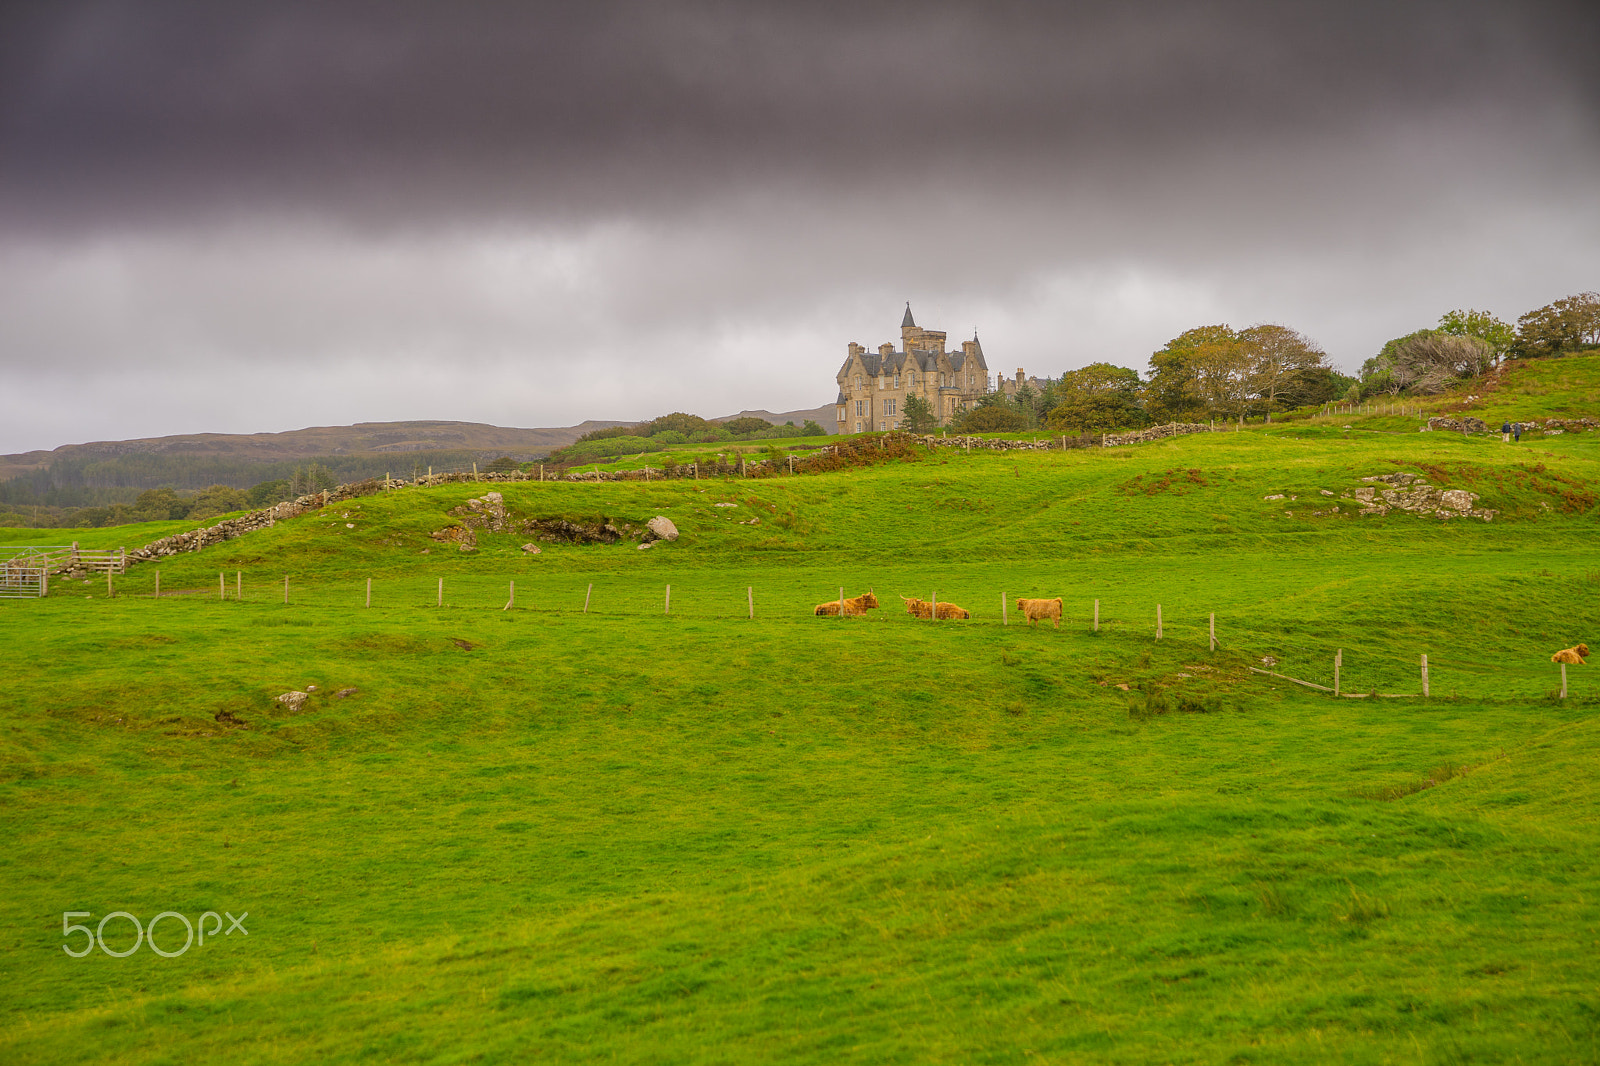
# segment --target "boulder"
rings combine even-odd
[[[656,538],[670,541],[678,539],[679,533],[673,522],[664,516],[658,515],[649,520],[647,524],[649,530]]]
[[[289,691],[276,697],[277,702],[283,704],[290,713],[298,713],[308,697],[308,693],[300,691]]]

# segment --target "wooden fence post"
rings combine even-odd
[[[1162,626],[1162,619],[1161,604],[1156,604],[1156,640],[1159,642],[1162,638],[1163,633]]]
[[[112,575],[112,570],[108,567],[106,574],[107,593],[107,597],[110,598],[114,595]]]
[[[1098,599],[1094,599],[1093,627],[1093,631],[1098,633],[1099,623],[1099,603]]]
[[[841,585],[839,589],[838,612],[838,616],[842,619],[844,616],[844,597],[843,595],[844,589]]]
[[[236,599],[242,602],[242,571],[236,571]]]
[[[666,585],[665,606],[664,615],[670,615],[670,584]]]
[[[437,584],[436,607],[442,607],[443,578],[441,576],[438,580]]]
[[[590,599],[592,595],[592,590],[593,586],[591,581],[586,592],[585,602],[583,610],[584,615],[588,613],[590,604]]]
[[[153,598],[159,598],[160,592],[160,571],[156,569],[155,574],[155,590],[154,588]]]
[[[283,601],[286,606],[289,602],[289,576],[286,574],[284,578],[284,584]]]
[[[937,622],[937,599],[935,590],[932,595],[930,601],[930,620]]]
[[[1429,678],[1427,656],[1425,652],[1421,656],[1420,668],[1421,672],[1422,694],[1425,698],[1429,697]]]
[[[748,614],[749,620],[753,620],[754,616],[753,605],[753,586],[747,586],[747,592]]]
[[[1215,621],[1215,615],[1213,611],[1209,617],[1209,650],[1214,652],[1216,648]]]
[[[1008,625],[1007,604],[1007,594],[1003,591],[1001,595],[1002,617],[1002,623],[1003,627]]]
[[[219,571],[219,602],[226,599],[225,584],[225,577],[223,573]]]
[[[1566,663],[1561,663],[1561,692],[1560,699],[1567,699],[1567,674]]]
[[[366,607],[370,609],[371,603],[372,579],[369,577],[366,581]]]
[[[515,584],[513,579],[509,584],[508,601],[502,611],[508,611],[514,605],[515,595]]]
[[[1336,697],[1340,696],[1340,677],[1342,665],[1342,649],[1339,649],[1336,653],[1334,665],[1334,683],[1333,690]]]
[[[479,480],[479,476],[475,460],[472,465],[473,469],[473,476],[475,482]]]

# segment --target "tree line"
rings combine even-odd
[[[1353,402],[1376,395],[1433,395],[1460,387],[1509,358],[1547,358],[1600,348],[1600,295],[1588,292],[1562,298],[1522,315],[1513,326],[1482,310],[1451,310],[1436,325],[1391,340],[1352,377],[1331,368],[1321,347],[1303,334],[1284,325],[1268,323],[1237,329],[1225,324],[1196,327],[1180,334],[1151,355],[1146,375],[1102,361],[1045,380],[1041,388],[1025,383],[1012,395],[996,392],[950,420],[949,428],[958,432],[1018,432],[1045,428],[1053,432],[1102,432],[1176,421],[1264,418],[1286,411],[1338,401]],[[927,433],[940,425],[937,414],[922,397],[912,396],[903,405],[905,428]]]

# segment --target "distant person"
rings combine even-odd
[[[1513,424],[1513,430],[1514,442],[1520,443],[1521,423],[1517,423]]]
[[[1508,420],[1502,424],[1501,430],[1504,443],[1511,443],[1512,427]]]

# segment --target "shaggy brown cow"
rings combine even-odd
[[[1018,598],[1016,602],[1017,608],[1031,625],[1043,620],[1052,620],[1055,628],[1059,629],[1062,612],[1062,599],[1058,597],[1053,599],[1034,599]]]
[[[879,608],[879,602],[871,591],[856,597],[842,600],[843,614],[847,617],[862,616],[867,609]],[[817,605],[814,611],[815,616],[838,616],[841,612],[841,601],[835,600]]]
[[[1586,644],[1580,643],[1574,647],[1560,650],[1552,655],[1551,661],[1555,663],[1562,663],[1578,665],[1583,665],[1589,651]]]
[[[940,600],[937,605],[937,619],[941,620],[956,619],[970,619],[970,612],[952,603]],[[928,601],[924,601],[919,598],[909,598],[902,596],[907,605],[907,613],[922,619],[929,618],[932,609]]]

